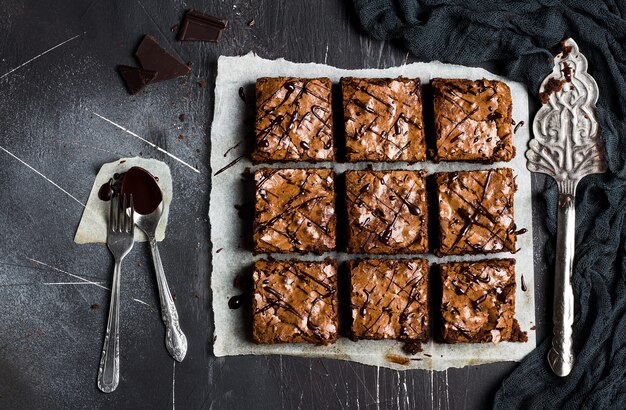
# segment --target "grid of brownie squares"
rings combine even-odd
[[[527,341],[527,334],[521,331],[518,322],[514,317],[515,307],[515,294],[516,284],[514,267],[515,259],[493,259],[473,262],[460,262],[444,263],[439,266],[442,292],[441,313],[443,324],[441,331],[441,339],[448,343],[477,343],[507,341]]]
[[[335,261],[328,259],[322,262],[260,260],[255,263],[253,275],[254,289],[253,308],[253,340],[258,343],[289,343],[306,342],[323,345],[333,343],[337,338],[338,321],[337,282],[337,269]]]
[[[428,293],[429,263],[421,258],[392,259],[387,256],[422,254],[429,252],[426,172],[421,170],[349,170],[345,172],[345,198],[335,199],[335,172],[329,168],[260,168],[255,173],[255,215],[253,232],[254,254],[320,254],[337,250],[337,206],[345,206],[347,242],[344,252],[369,255],[373,257],[347,261],[350,284],[351,335],[353,339],[387,339],[415,342],[427,341],[429,324]],[[253,272],[253,340],[257,343],[310,343],[324,345],[336,342],[338,334],[337,263],[329,258],[320,262],[294,260],[257,260]],[[419,79],[341,78],[345,135],[345,159],[349,162],[415,162],[427,159]],[[336,161],[332,119],[331,82],[329,78],[258,78],[256,86],[256,147],[251,159],[256,163]],[[439,242],[437,256],[515,252],[516,229],[513,217],[513,203],[516,184],[511,168],[436,173],[435,178],[437,191]],[[511,95],[507,85],[499,81],[432,79],[436,145],[433,160],[491,163],[510,160],[515,156],[511,127]],[[441,299],[440,313],[442,326],[435,333],[445,343],[473,343],[527,340],[515,318],[515,260],[495,259],[475,262],[456,262],[439,264]]]
[[[408,341],[426,341],[428,337],[428,309],[427,302],[428,262],[424,259],[362,259],[349,261],[348,266],[350,273],[351,289],[350,296],[352,320],[352,336],[357,339],[394,339]]]
[[[424,171],[393,170],[387,171],[361,170],[357,171],[346,171],[346,193],[348,252],[355,253],[388,254],[424,253],[428,250],[426,185]]]
[[[502,161],[510,161],[515,155],[515,148],[513,144],[512,117],[512,100],[509,87],[503,82],[483,79],[475,81],[464,79],[433,79],[431,83],[433,94],[434,116],[436,140],[436,152],[435,159],[441,161],[463,161],[487,163]]]

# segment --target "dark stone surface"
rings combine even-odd
[[[330,0],[302,2],[277,1],[226,2],[98,1],[63,0],[51,2],[21,0],[0,2],[0,145],[44,175],[48,181],[0,148],[0,369],[0,408],[97,408],[113,406],[132,408],[170,408],[173,401],[181,408],[285,408],[396,407],[479,408],[488,405],[501,380],[516,365],[504,363],[439,372],[413,371],[403,373],[339,361],[277,357],[214,358],[211,354],[212,320],[210,289],[211,268],[208,213],[210,132],[217,56],[255,52],[266,58],[284,57],[297,62],[317,61],[348,68],[395,66],[414,59],[397,45],[370,40],[362,34],[349,4]],[[62,285],[49,283],[80,282],[72,274],[110,287],[112,260],[104,245],[75,245],[74,233],[96,173],[101,164],[129,155],[159,158],[170,165],[174,182],[174,200],[166,239],[160,248],[165,268],[190,345],[186,360],[175,367],[164,346],[154,277],[146,244],[137,244],[125,262],[122,279],[121,338],[121,383],[116,392],[106,395],[98,391],[95,382],[109,302],[109,291],[92,285]],[[164,47],[184,61],[194,63],[191,76],[151,85],[135,96],[128,95],[115,69],[118,64],[134,64],[133,51],[144,34],[154,35]],[[178,43],[169,28],[178,24],[186,8],[195,8],[231,20],[220,43]],[[544,336],[547,281],[541,248],[546,237],[535,223],[535,248],[538,336]],[[146,144],[97,117],[94,112],[122,125],[198,167],[199,174],[161,154]],[[79,36],[45,54],[41,54],[74,36]],[[536,201],[537,215],[543,215],[542,203]],[[543,187],[543,180],[536,179],[535,187]],[[54,186],[53,181],[79,201]]]

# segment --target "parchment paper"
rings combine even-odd
[[[75,235],[74,241],[79,244],[92,243],[106,243],[107,231],[107,223],[110,207],[110,202],[103,201],[98,198],[98,192],[101,186],[107,182],[116,173],[123,173],[135,165],[145,169],[158,179],[158,184],[163,194],[164,207],[163,214],[156,231],[156,238],[158,242],[164,239],[172,196],[172,181],[169,166],[163,162],[153,159],[135,157],[133,158],[122,158],[117,161],[104,164],[100,169],[96,177],[85,208]],[[135,241],[146,242],[147,238],[140,229],[135,229]]]
[[[529,137],[528,95],[525,86],[495,75],[483,69],[444,64],[439,62],[419,63],[384,69],[346,70],[320,64],[303,64],[288,62],[283,59],[271,61],[249,54],[241,57],[219,57],[215,94],[215,114],[212,128],[211,145],[212,188],[210,198],[210,211],[213,271],[211,280],[215,326],[214,352],[215,356],[278,354],[308,357],[332,358],[403,370],[416,368],[437,370],[501,361],[519,361],[535,348],[535,332],[531,329],[535,319],[534,284],[532,237],[532,207],[530,174],[525,167],[524,154]],[[214,174],[245,153],[243,140],[250,135],[253,129],[249,112],[239,95],[240,86],[245,88],[247,99],[254,98],[253,86],[257,77],[272,76],[330,77],[334,84],[343,76],[370,77],[395,77],[399,76],[418,77],[426,84],[432,77],[498,79],[507,83],[511,89],[513,100],[513,117],[516,122],[524,121],[525,125],[519,128],[514,137],[517,154],[513,161],[490,166],[458,163],[374,164],[374,169],[396,168],[425,169],[430,173],[441,171],[481,169],[506,166],[514,169],[517,176],[518,191],[515,195],[515,218],[518,228],[527,228],[528,232],[518,237],[517,246],[522,249],[516,254],[505,253],[492,255],[487,257],[512,257],[516,259],[517,288],[516,295],[516,316],[523,330],[528,332],[528,343],[470,344],[447,345],[430,342],[423,345],[425,351],[409,357],[401,351],[402,342],[393,341],[352,341],[342,336],[334,345],[323,347],[306,344],[256,345],[250,340],[243,309],[233,310],[228,309],[228,299],[242,292],[233,286],[233,280],[238,273],[246,271],[260,256],[254,257],[246,245],[251,239],[245,237],[249,230],[238,216],[234,205],[241,204],[246,200],[241,175],[245,168],[256,169],[245,156],[222,173]],[[430,262],[479,259],[485,256],[452,257],[438,258],[433,255],[426,255]],[[332,166],[340,173],[356,164],[341,164],[323,163],[315,166]],[[357,256],[337,252],[329,254],[340,262]],[[522,273],[528,289],[525,293],[520,287]],[[277,166],[308,166],[308,164],[285,164]],[[310,255],[299,259],[317,259]]]

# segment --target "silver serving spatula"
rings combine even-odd
[[[598,87],[595,81],[587,72],[587,60],[580,52],[575,40],[567,39],[562,42],[562,52],[555,57],[553,71],[543,82],[540,88],[540,98],[543,104],[535,117],[533,125],[534,138],[529,143],[529,148],[526,153],[527,167],[531,172],[540,172],[551,176],[556,180],[559,190],[558,217],[553,315],[553,332],[552,347],[548,354],[548,361],[555,374],[562,377],[569,375],[574,363],[572,328],[574,313],[574,297],[571,281],[575,243],[575,195],[578,182],[587,175],[607,171],[604,146],[599,134],[595,110],[598,97]]]

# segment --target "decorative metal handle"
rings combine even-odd
[[[573,340],[572,326],[574,318],[574,295],[571,283],[571,276],[573,267],[575,243],[575,195],[568,193],[561,193],[559,199],[556,258],[553,316],[553,332],[552,347],[548,354],[548,361],[555,374],[562,377],[566,376],[571,372],[574,363]]]
[[[117,388],[119,381],[119,331],[120,289],[121,259],[115,260],[108,320],[102,351],[97,380],[98,388],[105,393],[111,393]]]
[[[166,328],[166,336],[165,341],[167,349],[171,355],[176,361],[181,362],[185,357],[187,350],[187,339],[180,327],[178,314],[168,286],[155,238],[152,235],[149,239],[152,256],[156,273],[162,317],[163,322]]]

